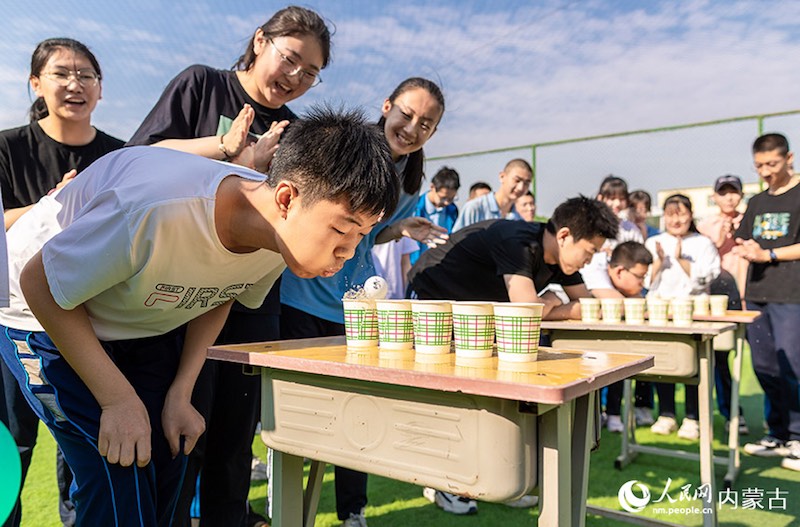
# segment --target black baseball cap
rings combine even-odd
[[[724,175],[717,178],[714,184],[714,192],[718,193],[723,187],[727,185],[733,187],[737,192],[742,193],[742,184],[741,180],[738,176],[732,175]]]

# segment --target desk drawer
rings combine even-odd
[[[631,354],[654,355],[654,366],[637,376],[692,377],[698,374],[698,357],[694,341],[689,337],[664,336],[656,334],[625,334],[625,336],[611,332],[601,340],[596,338],[597,333],[569,330],[570,331],[550,330],[553,347],[557,349],[567,349],[583,351],[606,352],[622,352]]]
[[[391,478],[490,501],[500,501],[522,496],[536,486],[536,415],[519,412],[517,402],[462,394],[400,387],[277,370],[264,369],[262,398],[262,437],[267,446],[280,451]]]

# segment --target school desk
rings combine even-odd
[[[676,326],[670,321],[665,325],[631,325],[624,323],[613,324],[600,322],[590,323],[574,320],[561,321],[542,321],[542,327],[550,336],[553,347],[596,351],[623,350],[627,353],[639,353],[655,356],[654,367],[635,378],[658,382],[698,384],[698,391],[700,436],[699,443],[700,454],[636,444],[633,432],[635,425],[630,402],[630,383],[623,394],[627,409],[623,414],[625,430],[622,439],[621,454],[614,465],[621,469],[633,460],[639,452],[700,461],[700,485],[708,485],[711,494],[710,513],[704,514],[703,526],[717,526],[716,486],[714,475],[714,463],[735,464],[738,471],[738,450],[734,447],[727,458],[715,458],[712,450],[713,426],[714,352],[712,342],[715,337],[737,329],[737,324],[732,321],[719,322],[695,321],[690,326]],[[606,509],[591,507],[592,512],[622,520],[633,519],[623,513]],[[637,523],[645,525],[660,525],[657,521],[636,516]]]
[[[515,366],[499,363],[497,358],[461,360],[451,353],[443,358],[415,362],[414,351],[348,350],[342,337],[321,338],[211,347],[208,357],[262,368],[262,439],[273,451],[273,527],[313,527],[325,463],[470,496],[491,502],[520,497],[538,487],[540,498],[539,526],[581,526],[585,524],[589,451],[597,434],[595,419],[597,390],[653,367],[653,357],[618,353],[590,353],[542,348],[535,362]],[[307,488],[303,489],[303,457],[312,460]]]

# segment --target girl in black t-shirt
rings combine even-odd
[[[330,57],[330,32],[323,19],[315,12],[304,8],[292,6],[278,11],[263,25],[257,28],[245,51],[229,71],[202,65],[192,65],[172,80],[128,144],[155,144],[219,160],[228,160],[264,172],[269,165],[283,129],[297,116],[285,105],[321,82],[320,72],[328,65]],[[203,357],[192,357],[199,371],[190,403],[205,419],[207,429],[191,453],[173,525],[177,527],[188,525],[190,507],[198,473],[202,473],[200,480],[200,509],[204,525],[265,525],[264,520],[248,510],[247,499],[251,474],[252,441],[258,419],[260,380],[258,376],[244,375],[240,366],[210,361],[203,364]],[[221,345],[279,339],[276,285],[263,306],[254,311],[235,304],[218,340]]]
[[[50,191],[65,184],[98,158],[123,146],[124,142],[92,127],[91,116],[101,96],[102,73],[97,59],[83,43],[67,38],[51,38],[39,43],[31,56],[30,85],[37,97],[30,110],[30,124],[0,132],[0,191],[2,195],[6,230],[38,200]],[[38,419],[28,405],[8,368],[0,361],[2,372],[0,411],[19,448],[22,467],[20,489],[24,483],[37,437]],[[63,525],[72,525],[75,520],[74,508],[69,499],[69,487],[73,477],[58,450],[58,481],[60,492],[59,510]],[[21,507],[18,503],[5,525],[18,527],[21,517]]]

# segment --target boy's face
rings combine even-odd
[[[639,223],[646,221],[648,215],[650,211],[643,202],[638,202],[633,206],[629,209],[632,213],[633,218],[632,218],[634,222]]]
[[[767,185],[771,189],[777,188],[786,183],[791,176],[791,171],[789,167],[793,162],[793,155],[790,151],[785,157],[776,148],[775,150],[764,152],[757,152],[753,154],[754,166],[760,177]]]
[[[594,254],[599,251],[606,240],[604,237],[598,235],[590,239],[575,240],[568,228],[562,227],[556,233],[559,250],[558,259],[561,270],[566,274],[572,274],[578,271],[591,261]]]
[[[283,220],[277,228],[280,251],[288,267],[293,273],[302,278],[329,277],[339,271],[347,260],[353,257],[357,245],[371,230],[380,219],[380,215],[368,215],[361,213],[353,213],[346,204],[326,200],[320,200],[310,205],[303,205],[301,197],[295,197],[290,204]]]
[[[507,195],[513,201],[514,201],[529,191],[530,184],[532,179],[532,175],[527,169],[517,166],[513,166],[507,170],[500,173],[501,191]]]
[[[428,194],[428,198],[435,207],[442,208],[454,202],[457,192],[457,190],[444,187],[436,189],[432,183]]]
[[[736,189],[731,186],[723,186],[719,191],[714,193],[712,197],[713,200],[723,214],[730,214],[734,212],[742,200],[742,194],[737,191]]]
[[[515,208],[524,221],[533,222],[535,217],[535,210],[536,208],[534,198],[529,194],[525,194],[515,201]]]
[[[628,269],[620,265],[613,267],[609,266],[609,275],[615,288],[626,297],[635,297],[640,296],[643,286],[645,277],[648,270],[648,266],[644,264],[637,264]]]

